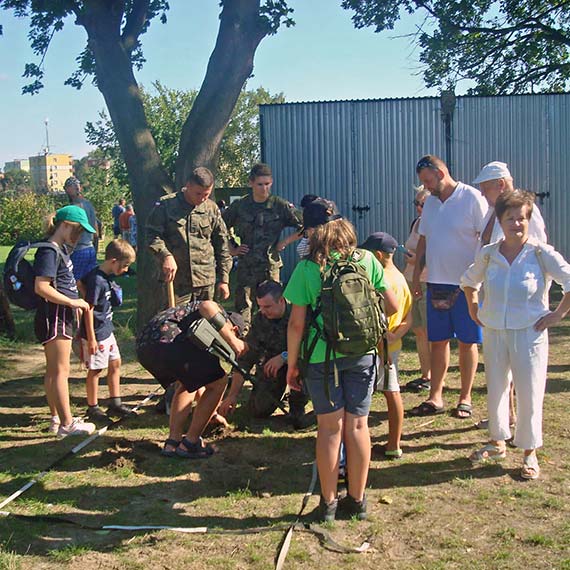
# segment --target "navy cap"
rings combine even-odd
[[[359,247],[372,251],[379,251],[387,253],[394,253],[398,246],[398,243],[394,237],[387,233],[383,232],[376,232],[367,237],[366,241]]]
[[[245,323],[242,315],[238,312],[228,312],[227,315],[228,320],[232,323],[232,325],[238,327],[238,335],[241,339],[245,328]]]
[[[338,211],[334,202],[323,198],[318,198],[306,205],[303,211],[303,228],[308,229],[323,225],[331,221],[342,218]]]

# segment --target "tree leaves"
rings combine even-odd
[[[216,182],[216,186],[247,186],[247,168],[260,159],[259,126],[258,106],[262,104],[281,103],[285,101],[283,94],[272,95],[261,87],[255,90],[243,90],[239,97],[221,144]],[[197,90],[184,91],[168,88],[159,82],[153,82],[151,91],[142,88],[142,98],[148,123],[166,171],[174,178],[175,169],[182,126],[191,109],[197,95]],[[111,120],[102,110],[99,114],[99,120],[94,123],[88,122],[85,129],[87,142],[97,147],[105,157],[113,161],[112,174],[119,184],[127,185],[127,174]]]
[[[394,27],[403,12],[423,14],[426,18],[413,40],[421,49],[420,60],[424,67],[424,81],[428,87],[448,88],[464,80],[476,81],[476,88],[469,89],[469,93],[490,95],[542,91],[562,91],[568,87],[570,80],[570,0],[402,0],[394,2],[389,0],[343,0],[342,7],[354,11],[352,19],[357,28],[371,26],[378,32]]]
[[[26,63],[23,77],[34,79],[22,88],[23,94],[37,94],[43,87],[43,62],[54,34],[63,29],[66,18],[75,15],[77,24],[84,25],[92,8],[88,0],[81,1],[69,0],[1,0],[0,7],[6,10],[13,10],[16,17],[23,18],[30,18],[29,40],[34,54],[40,58],[39,63]],[[108,9],[118,10],[123,31],[128,34],[127,49],[134,67],[139,70],[145,62],[139,37],[147,31],[153,19],[157,16],[162,23],[166,23],[166,13],[169,8],[168,0],[108,0]],[[76,59],[78,69],[64,83],[79,90],[88,76],[95,78],[95,61],[87,44]]]

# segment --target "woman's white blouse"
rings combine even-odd
[[[478,313],[479,320],[487,327],[495,329],[520,329],[530,327],[540,318],[549,312],[548,303],[548,291],[553,280],[561,285],[565,294],[570,291],[570,266],[561,255],[550,245],[540,244],[530,237],[519,254],[510,266],[498,249],[502,240],[486,246],[481,249],[472,265],[466,270],[461,279],[461,288],[470,287],[479,290],[484,283],[484,299]],[[536,255],[540,256],[545,275]]]

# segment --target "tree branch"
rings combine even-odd
[[[129,54],[134,50],[137,44],[139,36],[143,30],[148,18],[148,11],[150,4],[150,0],[134,0],[131,10],[127,17],[126,22],[121,36],[122,44]]]
[[[559,30],[546,25],[540,20],[550,13],[566,6],[570,2],[563,2],[537,15],[522,20],[515,25],[497,28],[484,26],[473,26],[463,25],[456,23],[446,16],[433,9],[429,3],[421,1],[417,1],[416,5],[423,8],[435,19],[449,28],[453,30],[476,34],[487,34],[499,36],[507,35],[513,32],[521,31],[525,29],[539,29],[543,31],[553,40],[566,45],[570,45],[570,39]]]

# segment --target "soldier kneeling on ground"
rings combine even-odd
[[[218,338],[237,355],[242,354],[246,346],[239,336],[243,330],[244,323],[240,313],[227,313],[214,301],[194,301],[188,304],[164,310],[151,319],[137,339],[137,354],[140,364],[151,373],[164,388],[178,381],[171,407],[169,425],[170,433],[160,454],[169,457],[177,456],[191,459],[208,457],[216,451],[212,445],[203,443],[201,435],[219,405],[227,383],[227,377],[218,357],[197,345],[193,335],[194,325],[203,322],[211,335]],[[203,386],[204,390],[194,410],[188,431],[184,434],[183,430],[194,400],[194,393]]]
[[[277,281],[267,280],[257,285],[256,298],[259,310],[245,339],[248,350],[238,359],[239,367],[249,372],[256,365],[255,374],[257,381],[253,387],[248,403],[250,414],[256,418],[267,418],[276,410],[287,388],[286,378],[287,368],[287,330],[291,307],[283,296],[283,288]],[[289,396],[289,419],[296,430],[307,427],[316,421],[314,414],[305,414],[305,407],[309,398],[303,391],[290,391]],[[229,391],[218,410],[219,415],[226,416],[233,412],[237,404],[238,396],[244,382],[244,376],[239,372],[234,370]]]

